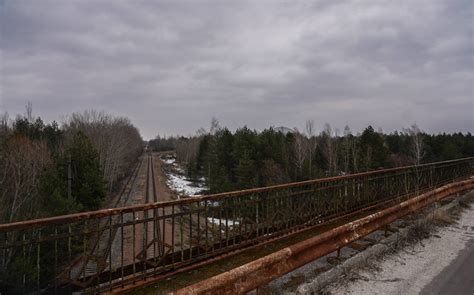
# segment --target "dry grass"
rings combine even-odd
[[[436,225],[446,226],[447,225],[453,224],[455,221],[451,215],[448,212],[440,210],[437,210],[432,213],[428,216],[429,221]]]
[[[327,286],[315,286],[311,294],[332,294],[330,290],[337,285],[345,285],[357,280],[362,280],[367,279],[360,276],[360,271],[375,272],[381,271],[379,264],[381,260],[390,255],[396,255],[400,251],[406,251],[418,243],[423,243],[423,240],[428,238],[436,232],[437,227],[450,225],[456,222],[461,212],[465,209],[471,207],[471,203],[474,203],[474,191],[463,199],[459,200],[459,204],[450,212],[440,209],[433,211],[426,216],[426,212],[411,215],[406,218],[399,224],[398,228],[406,228],[406,233],[399,234],[395,244],[389,245],[389,250],[374,256],[367,257],[359,264],[350,268],[342,267],[342,273],[338,281]],[[316,273],[318,276],[321,272],[317,271]],[[375,239],[373,242],[376,243]]]
[[[470,202],[462,199],[459,202],[459,206],[464,209],[469,209],[471,208],[471,204],[469,203]],[[471,201],[472,203],[472,200]]]
[[[417,242],[421,242],[424,239],[429,238],[431,233],[434,229],[434,224],[430,221],[424,219],[416,220],[407,228],[406,234],[400,234],[394,244],[390,248],[390,252],[395,253],[402,249],[410,246],[414,246]]]
[[[298,276],[293,276],[282,286],[286,289],[290,288],[294,289],[298,287],[300,285],[304,283],[306,279],[304,275],[296,275]]]

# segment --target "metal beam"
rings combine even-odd
[[[320,235],[311,238],[229,271],[185,288],[179,290],[174,294],[243,294],[267,283],[312,261],[330,253],[400,218],[416,211],[431,203],[438,201],[448,196],[474,188],[474,178],[465,181],[449,184],[396,205],[355,221],[333,229]]]

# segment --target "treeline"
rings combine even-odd
[[[386,168],[474,156],[474,137],[470,134],[428,134],[420,130],[416,124],[399,132],[385,134],[369,126],[361,133],[353,134],[347,125],[342,132],[326,123],[321,134],[316,134],[313,121],[307,121],[304,133],[294,129],[288,132],[288,128],[270,128],[260,132],[244,127],[232,132],[225,128],[221,128],[216,120],[212,121],[210,132],[200,130],[196,136],[166,139],[173,144],[166,148],[174,147],[177,152],[177,160],[186,166],[188,174],[191,178],[205,176],[210,193],[222,192],[330,176],[341,175]],[[155,142],[160,142],[161,138],[157,138]]]
[[[179,138],[173,137],[163,137],[158,135],[155,139],[150,140],[148,143],[149,147],[155,151],[167,151],[174,150],[176,147],[179,140],[185,138],[183,137]]]
[[[126,175],[142,151],[143,143],[139,132],[126,118],[114,117],[101,112],[91,111],[73,114],[61,126],[56,122],[46,123],[39,117],[33,117],[31,113],[31,105],[28,105],[26,114],[10,120],[6,113],[0,117],[0,224],[22,220],[97,209],[102,206],[108,195],[112,196],[117,187],[117,182]]]

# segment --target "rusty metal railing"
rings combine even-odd
[[[434,202],[439,201],[448,196],[474,189],[474,177],[467,180],[451,183],[390,207],[364,217],[330,229],[321,234],[312,237],[235,268],[178,290],[172,294],[178,295],[197,294],[246,294],[252,290],[269,283],[273,280],[286,274],[306,264],[341,248],[385,226]],[[300,287],[295,294],[316,294],[315,289]]]
[[[71,293],[79,290],[94,292],[112,290],[136,283],[149,277],[179,269],[191,264],[287,234],[303,228],[310,227],[363,208],[393,200],[404,200],[448,183],[468,178],[473,173],[474,157],[457,160],[383,170],[240,191],[184,199],[173,201],[102,210],[0,225],[0,292],[11,293]],[[106,256],[96,254],[97,244],[107,249]]]

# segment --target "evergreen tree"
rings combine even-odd
[[[219,170],[221,170],[219,174],[223,174],[227,178],[226,182],[230,183],[234,179],[233,174],[233,169],[235,165],[234,157],[232,153],[233,143],[234,139],[232,134],[227,128],[223,128],[216,132],[215,136],[216,140],[217,165]]]
[[[92,210],[99,209],[102,201],[105,197],[106,191],[105,181],[103,179],[103,174],[101,170],[97,152],[90,141],[83,132],[79,131],[75,133],[71,142],[66,149],[65,157],[62,162],[62,175],[67,175],[68,161],[69,155],[71,159],[72,177],[72,198],[86,210]]]
[[[385,167],[386,163],[388,159],[388,150],[384,144],[384,140],[381,134],[375,132],[372,126],[368,126],[364,131],[361,136],[360,141],[361,149],[361,155],[360,157],[365,165],[366,171],[377,169]]]
[[[237,183],[237,189],[246,189],[255,187],[258,182],[256,170],[255,161],[250,158],[250,153],[245,151],[240,159],[235,171]]]
[[[240,128],[234,134],[226,128],[215,128],[215,132],[202,135],[196,154],[195,169],[199,175],[205,177],[211,193],[262,186],[327,176],[329,170],[333,170],[332,174],[338,175],[341,168],[346,173],[352,173],[413,164],[411,138],[404,132],[395,132],[391,134],[383,134],[376,131],[369,125],[362,134],[352,135],[348,127],[345,128],[344,137],[338,136],[336,131],[330,139],[325,133],[314,138],[316,143],[310,157],[306,158],[297,170],[294,154],[295,133],[291,132],[277,132],[270,128],[261,132],[257,132],[246,127]],[[474,156],[474,137],[470,134],[459,134],[444,134],[432,135],[424,134],[425,162],[431,162],[470,156]],[[340,147],[328,149],[327,143],[329,138],[332,145]],[[303,140],[308,140],[304,134],[300,134]],[[328,151],[330,151],[332,160],[328,159]],[[311,171],[308,169],[311,160]]]
[[[60,129],[56,121],[53,121],[52,123],[45,126],[43,130],[43,137],[46,141],[50,150],[52,151],[52,153],[56,155],[59,151],[60,146],[63,138],[63,133]]]
[[[57,165],[45,171],[41,176],[39,187],[39,192],[41,196],[42,202],[41,210],[40,214],[43,216],[54,216],[78,212],[82,210],[82,206],[73,199],[68,199],[67,194],[67,174],[62,176]]]

